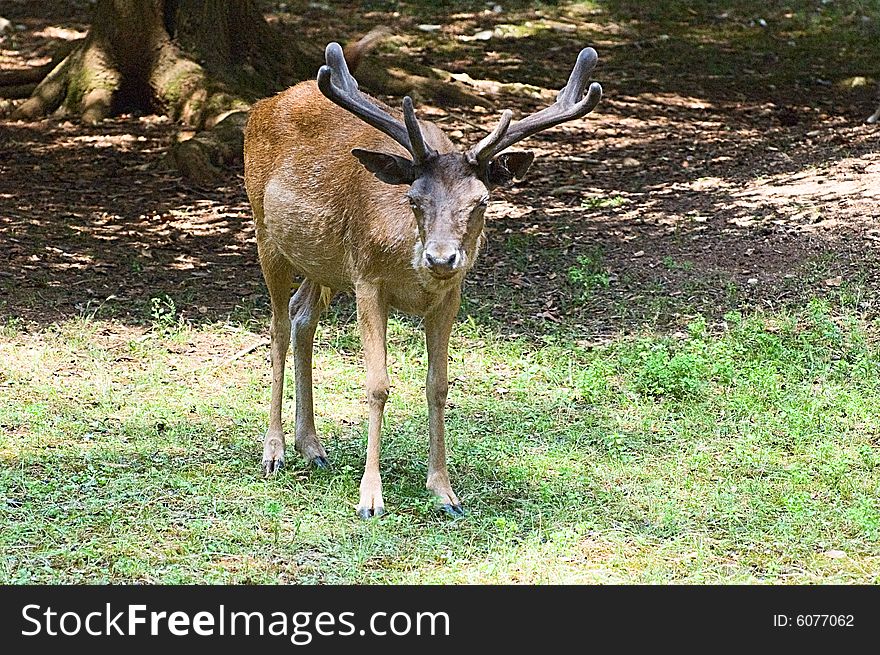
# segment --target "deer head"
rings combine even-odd
[[[408,95],[403,100],[402,121],[359,90],[357,81],[350,73],[339,44],[330,42],[325,51],[326,64],[319,69],[317,80],[319,89],[327,98],[393,139],[409,153],[409,157],[391,153],[354,148],[351,152],[368,171],[387,184],[408,186],[405,196],[412,210],[419,234],[412,263],[438,279],[448,279],[467,271],[472,264],[484,225],[484,213],[492,189],[524,176],[535,157],[531,152],[503,152],[512,145],[544,129],[584,116],[594,109],[601,98],[602,90],[598,83],[586,84],[598,58],[593,48],[582,49],[565,87],[560,91],[554,104],[517,122],[512,122],[512,112],[505,109],[496,128],[472,148],[464,152],[455,151],[444,136],[437,144],[437,127],[430,126],[429,136],[434,136],[435,146],[430,144],[416,116],[412,100]]]

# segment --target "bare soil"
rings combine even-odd
[[[508,106],[526,114],[553,100],[582,45],[595,45],[601,58],[595,76],[607,93],[595,112],[582,121],[554,128],[524,144],[540,155],[526,180],[498,195],[488,215],[489,244],[469,279],[465,311],[513,333],[536,334],[561,330],[587,340],[647,326],[677,328],[699,313],[719,321],[727,311],[782,307],[827,294],[870,316],[878,315],[880,232],[880,127],[861,122],[873,110],[869,91],[842,92],[825,80],[828,71],[781,71],[771,80],[760,64],[777,55],[750,46],[746,63],[734,45],[708,43],[710,51],[668,62],[668,50],[685,47],[679,34],[660,39],[647,28],[606,15],[568,15],[463,13],[436,31],[421,31],[417,18],[384,11],[354,11],[341,4],[270,16],[271,22],[321,43],[357,37],[378,23],[390,24],[398,35],[376,54],[393,65],[408,57],[477,79],[530,84],[535,88],[506,90],[491,98],[499,111]],[[43,325],[89,311],[139,325],[149,319],[150,297],[168,294],[187,320],[220,320],[239,313],[265,315],[266,302],[240,169],[229,169],[228,182],[218,188],[199,188],[185,183],[164,158],[180,127],[164,117],[125,115],[92,127],[57,119],[29,123],[0,120],[0,319]],[[7,18],[26,27],[0,43],[0,66],[4,72],[47,63],[52,43],[87,30],[85,3],[15,3],[5,9]],[[478,107],[432,107],[421,104],[418,110],[466,145],[494,126],[498,113]],[[458,39],[514,20],[551,24],[537,35],[462,41]],[[570,270],[592,263],[599,275],[586,287]],[[719,61],[728,63],[737,75],[714,74]]]

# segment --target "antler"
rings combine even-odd
[[[326,64],[321,66],[318,72],[317,81],[320,91],[331,101],[350,112],[371,126],[383,132],[409,151],[415,163],[419,165],[436,153],[426,144],[415,114],[412,99],[407,95],[403,101],[404,124],[380,108],[359,90],[357,82],[350,72],[341,47],[338,43],[332,42],[327,45],[325,52]]]
[[[586,84],[598,60],[597,52],[590,47],[582,49],[566,85],[558,94],[554,104],[511,125],[511,110],[505,110],[496,129],[467,153],[468,160],[473,164],[483,166],[499,153],[514,144],[540,131],[567,121],[582,117],[592,111],[601,99],[602,89],[599,83],[593,82],[584,96]]]

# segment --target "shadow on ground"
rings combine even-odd
[[[527,143],[540,155],[527,180],[499,196],[489,215],[489,244],[468,283],[466,313],[520,335],[556,332],[588,338],[651,325],[675,326],[697,312],[720,318],[727,310],[795,305],[816,294],[848,291],[862,311],[876,312],[876,279],[880,161],[876,151],[877,129],[856,123],[864,109],[840,103],[821,75],[845,76],[867,66],[864,56],[846,58],[845,49],[875,34],[875,23],[855,25],[832,56],[819,60],[828,37],[821,29],[805,30],[798,16],[767,31],[741,12],[719,19],[700,3],[697,20],[672,11],[666,23],[630,2],[607,2],[583,14],[568,5],[537,10],[515,4],[510,14],[462,13],[435,36],[416,29],[419,13],[394,17],[381,6],[344,26],[351,35],[385,19],[402,35],[375,57],[432,56],[449,69],[526,82],[550,89],[561,86],[579,44],[596,43],[602,61],[595,75],[607,92],[598,110],[582,122],[554,128]],[[93,128],[56,120],[30,124],[0,121],[0,238],[6,255],[0,263],[0,320],[47,325],[72,315],[93,313],[135,324],[150,322],[151,297],[169,297],[185,319],[195,322],[265,317],[266,303],[240,170],[231,170],[227,187],[201,190],[187,185],[162,163],[176,127],[158,118],[126,116]],[[463,143],[470,144],[496,119],[468,107],[433,111],[447,130],[461,129]],[[295,20],[318,40],[341,29],[342,19],[313,8]],[[484,42],[456,40],[474,30],[530,22],[544,27]],[[531,112],[544,101],[510,95],[500,97],[497,104]],[[552,63],[534,61],[535,50],[550,52]],[[793,46],[779,40],[798,33]]]

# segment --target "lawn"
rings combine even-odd
[[[877,0],[762,2],[751,0],[650,3],[622,0],[559,2],[452,0],[443,3],[262,2],[275,28],[314,44],[351,41],[381,23],[395,33],[369,56],[389,69],[414,60],[497,90],[492,107],[434,106],[416,98],[420,119],[436,121],[459,147],[471,146],[493,128],[502,109],[512,107],[518,118],[552,101],[582,46],[596,46],[605,98],[586,119],[547,130],[522,145],[538,153],[527,179],[495,194],[487,213],[487,244],[470,276],[450,347],[447,441],[453,486],[468,512],[456,520],[439,511],[424,487],[428,446],[423,335],[418,320],[395,315],[388,324],[391,391],[383,434],[383,491],[387,515],[365,522],[354,514],[366,445],[365,379],[351,298],[337,297],[317,330],[315,361],[315,419],[333,466],[315,471],[293,456],[275,478],[263,479],[259,464],[269,405],[268,306],[239,164],[217,189],[187,184],[164,158],[180,127],[156,116],[123,115],[93,126],[60,119],[27,124],[0,117],[0,245],[0,583],[877,583],[880,579],[880,165],[876,129],[862,122],[874,109],[880,10]],[[0,67],[24,69],[46,58],[58,34],[86,33],[86,2],[10,4],[6,16],[25,27],[5,42]],[[293,368],[289,365],[284,408],[288,428],[293,427]]]
[[[0,495],[6,498],[2,516],[0,580],[4,583],[114,582],[363,583],[747,583],[876,582],[880,573],[880,356],[878,326],[822,299],[795,313],[728,314],[716,334],[698,317],[684,331],[665,335],[645,331],[596,346],[573,344],[562,330],[538,340],[503,336],[465,316],[457,327],[451,348],[450,469],[468,515],[456,521],[437,511],[425,489],[427,426],[422,387],[426,364],[419,327],[407,318],[390,322],[392,387],[382,457],[388,515],[365,523],[354,512],[365,444],[366,416],[358,341],[349,306],[339,304],[320,328],[316,348],[317,422],[333,463],[329,471],[312,470],[296,459],[274,480],[261,478],[259,439],[267,421],[268,373],[265,348],[234,357],[262,337],[264,326],[226,321],[198,326],[174,319],[174,310],[157,301],[149,329],[132,329],[88,314],[34,333],[7,324],[1,340]]]

